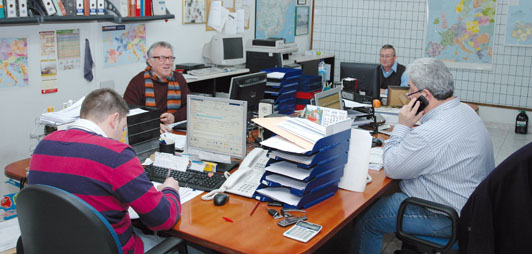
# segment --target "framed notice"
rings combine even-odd
[[[310,8],[307,6],[297,6],[296,9],[296,18],[295,35],[305,35],[309,33],[309,14]]]
[[[306,0],[297,0],[297,4],[300,5],[306,5]]]
[[[183,16],[182,14],[183,20],[182,24],[202,24],[206,23],[207,18],[206,17],[206,1],[204,0],[183,0]]]

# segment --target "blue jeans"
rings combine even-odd
[[[362,217],[356,224],[354,230],[354,238],[351,244],[351,252],[364,254],[381,253],[383,234],[396,231],[396,223],[399,206],[408,196],[403,193],[396,193],[391,196],[382,198],[375,203]],[[403,231],[417,235],[441,237],[450,237],[451,233],[451,221],[444,215],[434,213],[420,207],[409,205],[405,210],[405,216],[403,222]]]

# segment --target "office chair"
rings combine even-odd
[[[121,245],[116,233],[110,224],[99,212],[77,196],[55,187],[46,185],[30,185],[19,192],[16,202],[21,236],[17,243],[17,253],[52,253],[56,254],[65,253],[94,253],[107,254],[122,253]],[[183,240],[170,236],[147,253],[165,253],[178,247],[183,248]]]

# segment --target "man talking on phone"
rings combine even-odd
[[[389,178],[400,179],[400,192],[378,200],[356,224],[351,249],[353,253],[381,253],[383,233],[395,232],[398,209],[402,201],[409,197],[415,197],[443,204],[454,208],[459,213],[466,201],[477,186],[494,168],[493,148],[488,131],[481,120],[471,107],[461,102],[454,95],[454,83],[452,74],[442,61],[432,58],[424,58],[416,60],[407,67],[410,89],[408,95],[411,101],[400,110],[398,124],[394,126],[393,132],[385,144],[383,157],[384,171]],[[403,229],[412,234],[439,237],[451,237],[451,223],[446,216],[417,207],[409,206],[406,210]],[[420,97],[425,98],[426,106],[418,112],[422,105]],[[415,127],[418,121],[422,123]]]

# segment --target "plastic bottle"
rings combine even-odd
[[[322,86],[322,88],[325,88],[326,86],[326,69],[325,64],[323,58],[319,64],[318,69],[318,74],[321,78]]]
[[[515,133],[522,134],[527,134],[528,122],[528,117],[524,110],[521,110],[519,114],[518,114],[516,118],[515,129]]]

